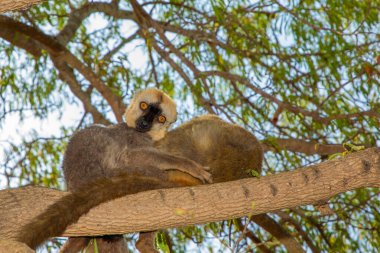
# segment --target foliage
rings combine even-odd
[[[320,162],[335,153],[342,153],[344,149],[338,145],[335,152],[310,151],[310,145],[348,144],[352,146],[376,146],[379,139],[380,99],[380,39],[379,0],[285,1],[260,0],[164,1],[139,1],[148,16],[137,14],[128,1],[102,2],[72,0],[68,1],[48,1],[27,10],[0,16],[0,123],[2,143],[1,172],[2,188],[30,183],[62,188],[60,177],[60,165],[63,151],[69,136],[77,129],[93,123],[114,123],[121,118],[123,106],[129,99],[134,90],[148,86],[156,86],[165,90],[180,103],[179,121],[183,122],[195,115],[208,112],[218,114],[227,120],[242,125],[262,140],[267,149],[263,174],[285,171]],[[304,249],[313,252],[376,252],[380,247],[380,193],[378,189],[361,189],[339,195],[328,202],[336,214],[323,217],[313,205],[275,212],[272,216]],[[161,249],[169,247],[178,252],[186,252],[195,245],[206,252],[230,251],[235,252],[260,251],[269,252],[287,252],[281,241],[248,219],[236,221],[227,221],[189,228],[170,230],[169,235],[161,232],[157,242]],[[11,131],[9,122],[15,119],[19,138],[10,138],[6,133]],[[58,130],[48,133],[52,122],[68,115],[70,119],[58,123]],[[283,140],[293,140],[296,145],[287,145]],[[41,127],[35,127],[36,118]]]

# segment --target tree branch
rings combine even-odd
[[[68,84],[69,87],[73,94],[81,101],[84,108],[86,112],[88,112],[92,115],[94,124],[98,124],[109,125],[110,123],[97,109],[91,102],[91,97],[82,90],[80,85],[75,77],[73,70],[65,63],[58,57],[52,57],[52,61],[59,72],[59,77]]]
[[[32,55],[37,58],[41,56],[42,54],[42,49],[40,44],[29,37],[16,32],[14,29],[10,29],[6,26],[3,26],[0,30],[0,37],[4,39],[14,45],[25,50]]]
[[[259,252],[267,253],[271,253],[275,252],[273,251],[267,247],[267,245],[258,238],[251,230],[247,229],[245,229],[245,227],[242,223],[241,219],[238,219],[237,221],[237,225],[239,229],[243,234],[245,236],[251,239],[252,242],[255,243],[256,247],[261,251]],[[249,222],[248,220],[247,222]]]
[[[261,143],[265,152],[270,151],[287,150],[289,151],[303,153],[307,155],[316,155],[314,154],[323,155],[329,155],[337,153],[341,153],[345,151],[345,149],[342,144],[321,144],[315,141],[306,141],[299,139],[293,139],[271,138],[269,139],[264,139]]]
[[[322,251],[316,247],[313,241],[304,230],[300,224],[289,215],[286,213],[282,211],[278,211],[274,213],[279,216],[281,218],[282,222],[288,222],[297,230],[299,234],[307,244],[310,249],[313,253],[319,253]]]
[[[172,43],[168,40],[164,34],[163,28],[154,20],[152,18],[135,0],[131,0],[130,2],[136,15],[136,21],[139,25],[141,29],[140,35],[147,40],[161,57],[181,76],[192,91],[194,92],[194,85],[189,76],[185,72],[180,65],[175,62],[170,56],[170,53],[173,52],[184,64],[190,68],[192,72],[200,72],[196,68],[182,53],[178,51]],[[210,114],[215,114],[215,112],[208,101],[204,98],[202,94],[199,94],[199,98],[202,105]],[[163,42],[165,47],[170,51],[163,50],[158,44],[149,28],[153,27]]]
[[[73,93],[82,103],[85,110],[91,114],[93,118],[94,123],[102,124],[107,125],[111,123],[92,105],[89,95],[82,91],[80,85],[77,81],[74,74],[72,69],[64,62],[58,57],[51,55],[51,58],[55,66],[59,72],[59,76],[63,81],[67,82],[70,89]],[[24,49],[31,54],[36,57],[40,57],[42,54],[43,45],[37,41],[34,40],[28,36],[22,34],[13,29],[8,29],[10,28],[4,25],[0,31],[0,36],[11,43],[19,47]]]
[[[250,219],[257,224],[262,227],[273,236],[277,238],[285,247],[288,251],[289,252],[296,253],[300,253],[305,252],[302,247],[293,236],[288,233],[285,229],[269,216],[264,214],[260,214],[255,216],[254,216]]]
[[[310,117],[314,120],[322,124],[327,125],[332,121],[338,119],[348,119],[362,117],[366,116],[380,118],[380,114],[378,111],[378,106],[375,107],[368,110],[355,113],[345,114],[338,114],[327,117],[322,116],[316,111],[310,111],[282,101],[261,89],[260,89],[250,82],[247,78],[234,74],[228,72],[215,70],[205,71],[200,72],[198,77],[218,76],[225,79],[238,82],[245,85],[247,87],[264,98],[276,104],[280,107],[284,108],[291,112],[295,114],[301,114]]]
[[[337,144],[319,144],[316,142],[309,142],[301,140],[291,139],[271,139],[271,140],[262,140],[263,147],[265,151],[275,151],[283,149],[286,149],[290,151],[303,153],[309,155],[317,154],[322,155],[328,155],[336,153],[340,153],[345,151],[343,145]],[[0,36],[19,47],[23,48],[35,56],[38,57],[41,53],[40,43],[33,40],[28,37],[14,31],[14,29],[10,29],[3,25],[4,29],[0,29]],[[148,38],[156,52],[174,69],[175,69],[184,80],[190,88],[193,88],[193,84],[189,77],[187,76],[182,68],[170,58],[169,53],[160,48],[152,36],[149,36],[149,34],[138,31],[137,33]],[[96,123],[108,124],[104,118],[96,111],[96,108],[92,108],[88,102],[85,94],[80,95],[73,90],[74,85],[70,85],[70,80],[69,76],[74,77],[67,71],[63,71],[66,74],[61,76],[63,80],[67,82],[73,92],[82,102],[86,110],[92,114]],[[207,105],[206,99],[201,96],[201,102],[209,113],[215,113],[211,107]],[[61,72],[62,72],[62,68],[57,67]],[[76,60],[76,66],[78,66],[78,62]],[[108,54],[104,57],[109,58]],[[131,38],[136,37],[133,34]],[[126,41],[130,41],[129,37]]]
[[[13,11],[17,10],[30,8],[32,5],[37,4],[43,1],[44,0],[0,0],[0,13],[6,12],[9,11]]]
[[[112,17],[119,19],[127,19],[134,20],[135,18],[133,12],[124,10],[120,10],[117,5],[111,3],[95,2],[89,2],[84,5],[80,8],[75,10],[70,13],[68,20],[65,26],[59,33],[56,37],[59,42],[65,45],[72,39],[80,25],[82,25],[83,20],[90,16],[92,13],[102,12]]]
[[[150,231],[165,228],[179,227],[217,221],[269,212],[280,209],[315,203],[320,200],[330,198],[337,194],[362,187],[380,187],[380,148],[372,148],[367,150],[351,154],[345,157],[328,161],[302,169],[263,177],[259,179],[253,178],[223,183],[143,192],[125,197],[100,205],[81,218],[78,223],[70,226],[62,236],[78,236],[89,235],[118,234],[142,231]],[[14,239],[20,227],[36,216],[66,193],[56,190],[39,187],[26,187],[17,189],[11,189],[0,191],[0,216],[3,220],[0,224],[0,238]]]

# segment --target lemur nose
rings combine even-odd
[[[141,127],[144,127],[145,128],[149,126],[149,123],[147,121],[143,120],[142,122],[141,120]]]
[[[152,122],[151,122],[148,120],[144,118],[140,118],[137,123],[137,128],[135,129],[142,131],[146,131],[150,129]]]

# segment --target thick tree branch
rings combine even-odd
[[[265,152],[270,151],[287,150],[289,151],[303,153],[307,155],[316,155],[314,154],[323,155],[329,155],[337,153],[341,153],[345,151],[345,149],[342,144],[320,144],[315,141],[306,141],[299,139],[292,139],[273,138],[266,140],[265,138],[262,142],[262,145]]]
[[[80,8],[71,12],[69,16],[68,20],[65,26],[56,37],[59,42],[65,45],[71,40],[82,23],[83,21],[93,13],[102,12],[112,17],[119,19],[127,19],[134,20],[135,18],[133,12],[124,10],[120,10],[116,4],[99,2],[89,2],[84,5]]]
[[[12,29],[25,36],[27,36],[34,40],[38,42],[44,47],[43,49],[53,52],[60,53],[61,51],[65,51],[65,47],[60,44],[57,40],[50,36],[45,34],[39,30],[35,28],[18,21],[15,20],[9,17],[4,15],[0,15],[0,27],[1,29],[5,28]]]
[[[93,117],[94,123],[97,123],[107,125],[111,123],[92,105],[89,95],[82,91],[79,84],[76,79],[72,69],[64,62],[58,57],[51,55],[51,58],[55,66],[59,72],[59,76],[63,81],[67,82],[70,89],[73,93],[82,103],[86,111],[90,113]],[[40,57],[42,54],[43,45],[29,37],[17,32],[13,29],[9,29],[9,27],[4,26],[0,31],[0,36],[14,45],[24,49],[31,54],[36,57]]]
[[[41,56],[42,54],[42,49],[40,44],[29,37],[16,32],[14,29],[11,29],[5,26],[0,29],[0,37],[11,43],[11,44],[23,49],[37,58]]]
[[[253,178],[223,183],[171,189],[149,191],[127,196],[101,205],[91,211],[80,219],[78,223],[71,226],[65,231],[64,236],[74,236],[112,234],[157,230],[164,228],[179,227],[217,221],[269,212],[280,209],[315,203],[320,200],[330,198],[337,194],[362,187],[380,187],[380,148],[372,148],[367,150],[351,154],[345,157],[325,162],[302,169],[259,178]],[[0,216],[3,220],[0,224],[0,237],[10,239],[14,238],[21,226],[36,216],[55,201],[67,193],[55,190],[38,187],[26,187],[24,188],[5,190],[0,192]]]
[[[0,0],[0,13],[1,13],[9,11],[13,11],[22,9],[26,9],[30,7],[35,4],[37,4],[43,1],[44,0]]]

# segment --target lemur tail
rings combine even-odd
[[[30,248],[35,249],[50,237],[61,235],[70,224],[77,222],[80,217],[85,214],[94,207],[104,202],[141,191],[140,189],[149,190],[164,188],[175,187],[174,183],[151,177],[122,174],[111,178],[103,178],[66,195],[50,206],[42,213],[36,217],[29,223],[22,227],[20,233],[16,240],[27,244]]]

